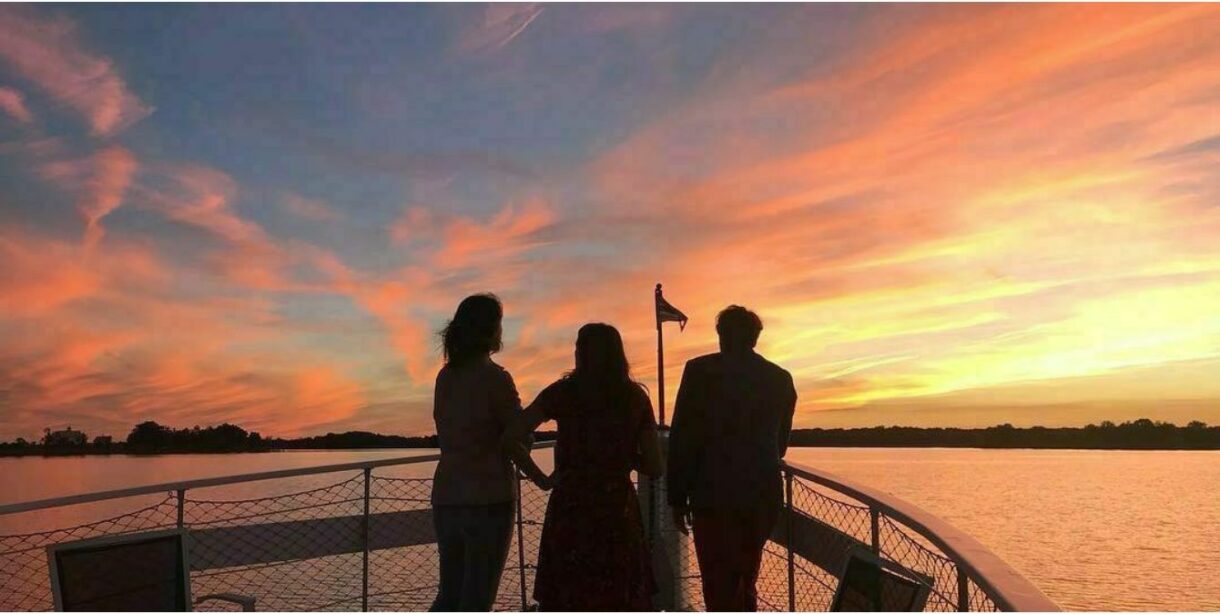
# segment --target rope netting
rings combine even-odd
[[[360,610],[362,602],[364,479],[360,472],[345,480],[322,487],[279,496],[240,500],[196,500],[187,492],[184,510],[185,526],[190,529],[189,551],[192,564],[192,594],[197,595],[226,592],[256,597],[261,610]],[[200,609],[227,609],[231,605],[220,602],[207,602]]]
[[[100,520],[69,527],[22,534],[0,535],[0,611],[47,611],[53,608],[47,553],[47,546],[85,539],[166,528],[175,526],[177,509],[176,498],[170,493],[152,504]]]
[[[424,543],[371,551],[369,562],[369,610],[427,610],[435,596],[439,581],[436,543]],[[394,537],[388,533],[394,530],[392,524],[384,520],[383,515],[400,512],[425,511],[430,509],[431,479],[374,477],[370,489],[370,538],[376,542]],[[422,526],[421,530],[428,531],[431,526]]]
[[[175,492],[142,500],[151,502],[97,521],[24,534],[0,535],[0,610],[35,611],[53,608],[46,548],[52,544],[179,526],[188,529],[192,595],[227,592],[256,597],[259,610],[427,610],[437,593],[438,559],[430,505],[431,479],[374,476],[358,470],[349,476],[335,474],[332,484],[261,498],[225,500],[187,491],[180,510]],[[789,550],[784,544],[767,542],[757,589],[760,610],[826,611],[839,581],[828,562],[843,554],[831,552],[826,560],[814,561],[792,555],[793,603],[789,601]],[[958,575],[955,563],[923,538],[893,519],[880,514],[877,522],[878,554],[909,571],[930,588],[926,610],[958,610]],[[549,495],[526,481],[521,482],[520,523],[515,529],[496,604],[499,610],[531,609],[535,564]],[[847,537],[824,545],[827,550],[872,543],[872,522],[869,507],[825,487],[795,478],[792,485],[792,510]],[[677,532],[668,513],[657,514],[652,543],[666,552],[658,554],[658,574],[669,572],[674,609],[703,610],[699,568],[692,539]],[[970,610],[995,611],[995,604],[974,582],[967,582],[966,591]],[[233,604],[211,600],[200,609],[233,609]],[[647,483],[640,488],[641,503],[647,507],[650,495]],[[665,512],[664,493],[659,488],[656,497]],[[369,550],[365,574],[365,547]]]
[[[904,575],[928,588],[928,595],[924,611],[958,611],[958,566],[953,560],[916,532],[882,513],[878,513],[876,554],[906,571]],[[872,521],[869,507],[823,486],[794,478],[791,505],[795,511],[819,521],[854,539],[857,546],[872,545]],[[802,559],[798,555],[796,579],[796,610],[828,610],[839,580],[836,575],[816,565],[801,566]],[[972,580],[967,577],[967,611],[997,611],[996,603]],[[834,561],[844,556],[846,552],[834,552],[827,558]],[[851,547],[849,543],[837,542],[826,548]]]

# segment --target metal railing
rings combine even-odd
[[[378,474],[395,468],[437,461],[437,454],[149,485],[0,506],[0,519],[69,511],[63,525],[0,536],[0,610],[49,610],[52,606],[45,548],[52,544],[100,536],[176,527],[188,530],[192,592],[230,592],[257,597],[260,610],[424,610],[430,605],[437,587],[437,559],[430,501],[431,479]],[[828,609],[838,583],[836,571],[846,549],[864,544],[880,557],[912,571],[927,584],[929,610],[1053,610],[1057,607],[1021,576],[975,540],[909,503],[797,463],[785,465],[785,513],[766,549],[758,587],[760,608],[791,611]],[[675,531],[667,513],[660,513],[652,502],[666,500],[655,482],[644,481],[640,498],[653,538],[658,582],[666,593],[659,603],[672,609],[701,609],[698,565],[691,540]],[[513,553],[502,579],[496,607],[507,610],[529,609],[537,551],[548,494],[521,481]],[[300,488],[289,493],[250,499],[208,498],[200,489],[294,478],[321,480],[332,474],[342,479]],[[124,508],[107,514],[81,508],[102,504]]]
[[[788,611],[798,610],[800,595],[813,595],[816,591],[804,590],[798,572],[808,574],[810,580],[824,585],[838,581],[824,568],[817,569],[816,563],[833,560],[848,548],[865,546],[880,558],[904,568],[927,587],[929,595],[925,610],[954,611],[1058,611],[1058,607],[1027,579],[975,539],[932,514],[897,497],[799,463],[784,462],[786,522],[776,529],[795,537],[784,540],[788,570]],[[797,561],[808,563],[803,570]]]

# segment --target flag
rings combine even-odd
[[[657,284],[655,292],[655,302],[656,316],[658,325],[664,322],[678,322],[681,330],[683,330],[688,320],[687,316],[678,309],[671,305],[662,295],[661,284]]]

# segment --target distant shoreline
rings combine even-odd
[[[263,454],[301,452],[334,452],[411,450],[436,449],[421,447],[398,447],[394,448],[305,448],[223,451],[189,451],[137,452],[88,450],[56,452],[33,451],[25,452],[0,451],[0,459],[36,457],[49,458],[105,456],[153,457],[164,456],[197,455],[221,456],[240,454]],[[834,445],[801,445],[791,444],[790,449],[924,449],[987,450],[1130,451],[1163,452],[1220,452],[1220,446],[1204,447],[1086,447],[1008,446],[934,445],[872,444]]]
[[[1063,450],[1146,450],[1153,451],[1220,450],[1220,426],[1212,426],[1196,421],[1184,426],[1142,419],[1131,422],[1058,428],[1038,427],[1019,428],[1007,424],[984,428],[967,429],[959,428],[882,427],[843,429],[793,429],[789,447],[802,448],[840,447],[845,448],[933,448]],[[170,442],[160,445],[134,445],[122,442],[65,446],[7,443],[0,444],[0,457],[41,456],[45,457],[111,455],[149,456],[171,454],[215,454],[289,451],[435,449],[437,444],[435,435],[410,437],[363,432],[348,432],[292,439],[246,437],[233,444],[211,446],[196,442],[180,447]],[[536,441],[554,440],[555,432],[536,433]]]
[[[1199,420],[1180,427],[1170,423],[1141,419],[1120,424],[1108,422],[1082,427],[1030,427],[1020,428],[1007,424],[975,429],[951,428],[881,427],[846,429],[795,429],[790,438],[790,446],[797,447],[910,448],[1044,449],[1073,450],[1220,450],[1220,427],[1207,425]]]

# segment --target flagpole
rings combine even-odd
[[[659,494],[660,482],[657,477],[651,477],[648,482],[649,536],[652,551],[653,565],[669,570],[664,577],[671,581],[676,577],[670,566],[665,564],[666,559],[662,558],[658,561],[657,556],[665,557],[666,548],[658,548],[658,531],[661,520],[659,516],[660,498]],[[662,285],[657,282],[654,294],[654,313],[656,321],[657,337],[659,426],[665,427],[665,402],[662,322],[660,311],[662,292]],[[657,596],[661,602],[652,604],[658,610],[671,609],[673,587],[672,582],[663,581]],[[659,443],[667,453],[666,436],[661,433]]]
[[[659,425],[665,427],[665,398],[663,348],[663,342],[662,325],[659,310],[655,307],[659,305],[662,297],[662,287],[660,283],[656,284],[654,299],[654,311],[656,318],[657,340],[658,374],[658,391]]]

